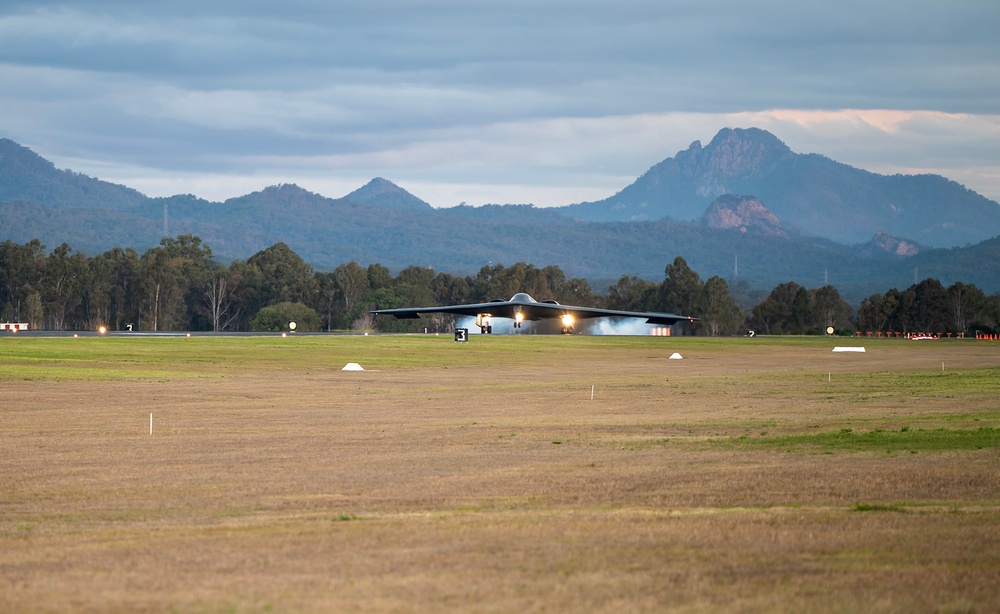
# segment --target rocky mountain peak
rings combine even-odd
[[[747,177],[756,175],[770,168],[777,159],[792,153],[785,144],[772,134],[764,130],[754,128],[748,129],[733,129],[727,128],[720,131],[704,150],[705,161],[704,170],[728,177]]]
[[[708,208],[702,216],[702,223],[711,228],[722,229],[738,229],[741,233],[753,232],[767,236],[776,237],[787,237],[787,233],[783,229],[776,215],[772,212],[758,199],[752,196],[743,196],[726,194],[716,199]]]
[[[575,218],[587,221],[634,221],[663,219],[698,220],[713,201],[724,194],[754,194],[789,227],[799,232],[853,245],[865,241],[881,228],[897,236],[913,237],[928,247],[950,247],[987,239],[1000,234],[1000,205],[938,175],[885,176],[842,164],[819,154],[797,154],[774,135],[760,128],[720,130],[708,145],[695,141],[685,150],[658,163],[624,189],[604,200],[567,206],[564,210]]]
[[[771,172],[785,159],[795,155],[786,145],[771,133],[757,128],[743,129],[724,128],[718,133],[707,146],[703,147],[700,141],[695,141],[688,149],[676,155],[676,165],[682,174],[695,181],[695,195],[704,198],[714,198],[731,192],[737,183],[757,180]]]
[[[921,251],[920,247],[914,243],[906,240],[895,237],[884,231],[879,231],[869,242],[861,246],[860,252],[864,255],[870,257],[884,256],[899,257],[907,257],[916,255]]]

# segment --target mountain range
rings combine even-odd
[[[328,198],[286,183],[223,202],[210,202],[188,194],[152,199],[132,189],[62,169],[13,141],[0,138],[0,240],[28,241],[37,237],[50,248],[63,242],[88,255],[127,245],[141,251],[157,244],[162,236],[189,233],[200,236],[220,260],[243,259],[275,243],[284,242],[315,267],[327,271],[344,262],[379,263],[396,270],[413,264],[458,274],[472,274],[488,263],[558,265],[570,275],[591,279],[595,286],[627,274],[662,280],[664,266],[680,254],[702,276],[737,277],[765,290],[787,280],[813,288],[831,282],[848,298],[908,285],[926,277],[973,283],[991,293],[1000,289],[1000,205],[938,175],[885,176],[850,167],[816,154],[796,154],[772,134],[758,129],[723,129],[704,147],[698,142],[649,169],[633,183],[606,200],[545,209],[527,205],[436,208],[381,177],[341,198]]]
[[[840,163],[818,154],[796,154],[772,134],[761,129],[724,129],[704,148],[697,140],[686,150],[654,166],[633,183],[606,200],[569,206],[565,209],[588,221],[651,220],[668,216],[682,220],[695,220],[714,199],[725,194],[748,194],[759,198],[781,221],[786,229],[850,244],[866,241],[879,231],[934,247],[950,247],[978,242],[1000,234],[1000,205],[944,177],[933,175],[879,175]]]

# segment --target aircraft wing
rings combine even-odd
[[[506,302],[497,302],[445,306],[387,309],[369,311],[374,315],[391,315],[401,319],[408,319],[417,318],[423,315],[433,313],[443,313],[476,317],[478,314],[488,313],[496,317],[514,317],[513,308]]]
[[[554,319],[569,315],[576,319],[586,319],[606,317],[615,318],[632,318],[645,319],[647,323],[661,325],[671,325],[679,321],[695,321],[692,317],[660,312],[636,312],[564,305],[552,302],[538,302],[525,295],[519,300],[516,295],[514,299],[507,301],[498,300],[485,303],[431,307],[424,307],[374,310],[369,313],[376,315],[392,315],[398,318],[416,318],[428,313],[443,313],[476,317],[485,316],[516,319],[520,313],[522,319],[531,320]]]
[[[668,313],[656,312],[638,312],[615,310],[592,308],[564,306],[560,305],[555,307],[562,309],[555,314],[547,317],[561,317],[562,313],[568,313],[576,319],[585,319],[606,317],[617,318],[630,318],[645,319],[647,323],[659,325],[671,325],[680,321],[694,321],[695,318]]]

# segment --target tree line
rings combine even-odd
[[[282,330],[292,320],[301,331],[369,330],[377,327],[368,310],[421,305],[438,305],[506,299],[518,292],[527,292],[538,300],[633,311],[662,311],[697,317],[697,323],[682,323],[680,333],[715,336],[741,334],[750,328],[769,334],[817,334],[832,326],[839,331],[862,331],[995,332],[1000,321],[1000,296],[987,296],[975,286],[957,283],[947,288],[930,278],[901,291],[894,289],[865,298],[856,312],[832,285],[810,290],[792,281],[778,285],[765,297],[715,276],[703,281],[681,256],[665,267],[663,281],[656,282],[625,274],[601,295],[584,279],[568,277],[557,265],[540,268],[519,261],[512,266],[488,263],[475,275],[463,277],[412,265],[393,274],[379,263],[362,266],[352,261],[325,272],[315,270],[284,243],[277,243],[243,260],[236,260],[227,266],[215,260],[210,247],[191,234],[162,239],[159,245],[140,254],[131,248],[116,248],[89,258],[64,243],[49,252],[37,239],[22,245],[10,241],[0,242],[0,321],[28,323],[32,329],[94,330],[103,325],[113,330],[171,330],[250,331]],[[384,331],[449,330],[455,324],[451,316],[436,314],[417,321],[389,319],[378,321],[377,328]]]

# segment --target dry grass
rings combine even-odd
[[[367,348],[341,338],[313,338],[288,351],[250,339],[188,343],[183,359],[91,347],[68,359],[57,352],[31,363],[33,339],[0,343],[0,429],[0,610],[5,611],[733,611],[996,611],[1000,606],[1000,451],[994,444],[910,450],[789,445],[783,437],[838,432],[1000,428],[1000,346],[976,342],[870,342],[867,354],[833,355],[830,341],[749,342],[656,339],[474,338],[467,346],[432,337],[373,338]],[[356,357],[369,371],[355,373],[338,370]],[[92,351],[104,375],[88,374],[86,356]],[[31,381],[10,375],[30,362]],[[665,360],[675,350],[686,360]]]

